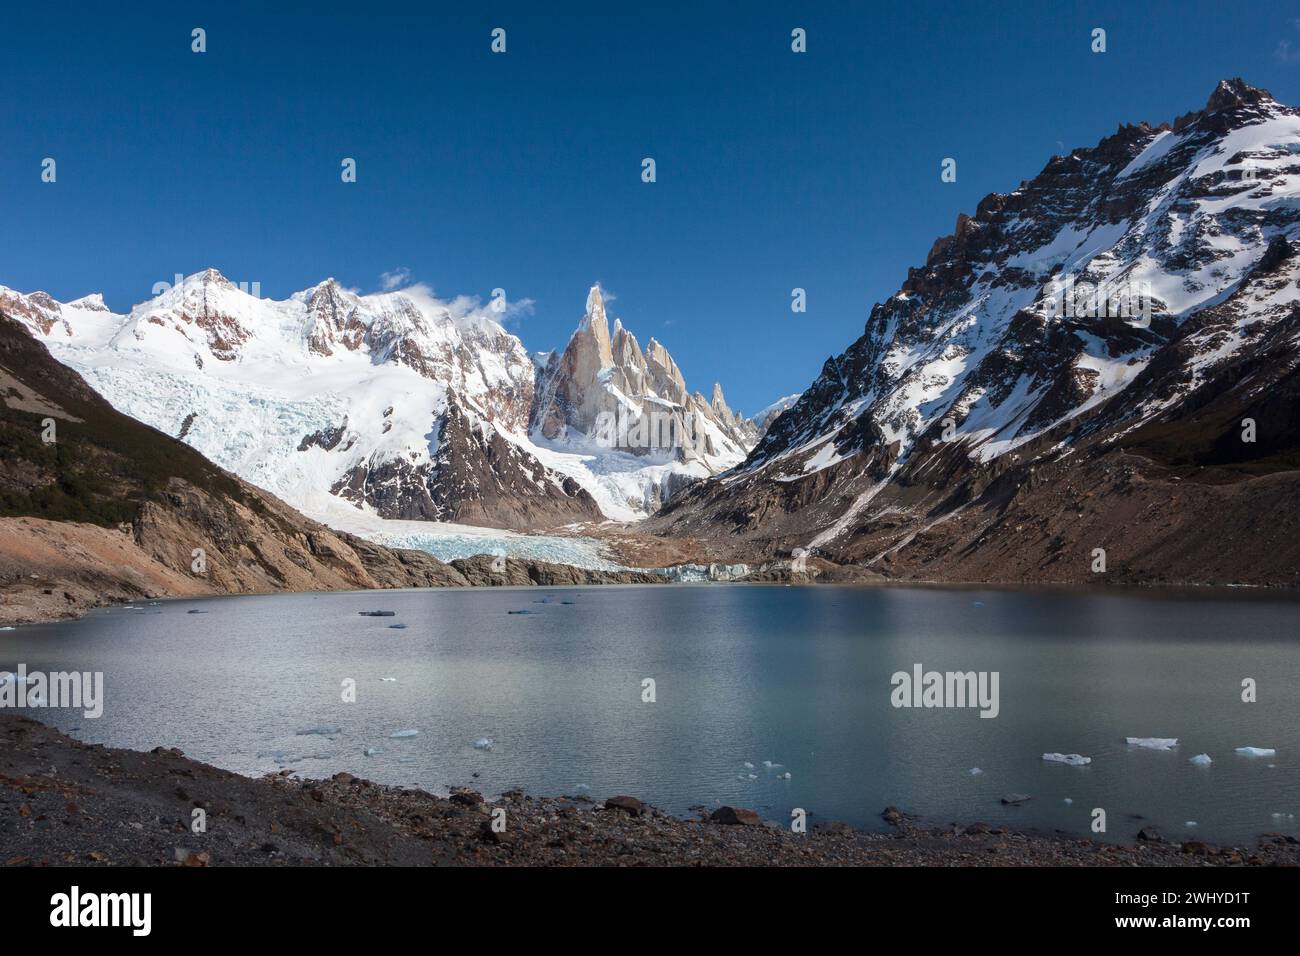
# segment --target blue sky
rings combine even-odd
[[[403,267],[442,296],[506,294],[535,304],[510,325],[532,351],[563,346],[582,312],[588,286],[597,279],[616,296],[610,307],[643,341],[656,336],[672,350],[693,389],[721,380],[732,404],[749,412],[812,381],[825,361],[859,335],[872,304],[889,297],[961,212],[1039,172],[1051,154],[1094,143],[1122,122],[1159,121],[1202,106],[1219,78],[1240,75],[1286,102],[1300,103],[1300,9],[1277,3],[819,3],[477,3],[145,4],[5,4],[0,12],[0,223],[0,284],[66,299],[101,290],[116,311],[148,297],[152,284],[211,265],[277,299],[330,275],[365,292],[377,289],[382,274]],[[341,183],[341,158],[357,159],[358,182]],[[490,53],[490,30],[507,30],[507,53]],[[1107,29],[1107,53],[1090,52],[1092,28]],[[790,312],[793,287],[807,289],[808,312]],[[41,160],[57,159],[58,182],[40,182]],[[808,53],[790,52],[794,27],[807,29]],[[190,52],[193,27],[206,28],[208,52]],[[957,183],[939,180],[944,157],[957,159]],[[641,160],[656,159],[657,183],[641,182]]]

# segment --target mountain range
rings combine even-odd
[[[67,302],[0,288],[0,307],[121,411],[193,447],[225,470],[344,531],[356,515],[522,529],[632,522],[642,538],[695,543],[714,560],[833,563],[903,580],[1300,584],[1300,257],[1300,112],[1238,79],[1221,81],[1204,107],[1168,123],[1123,125],[1095,146],[1052,157],[1036,177],[984,198],[868,316],[861,337],[827,361],[810,386],[748,419],[729,408],[720,386],[693,393],[665,346],[608,320],[601,287],[592,287],[576,330],[563,350],[530,355],[489,305],[436,299],[421,287],[363,296],[330,279],[279,302],[251,295],[212,269],[186,278],[123,315],[111,313],[98,295]]]
[[[214,462],[332,526],[348,528],[360,510],[377,517],[531,530],[581,522],[643,518],[680,488],[739,463],[758,438],[759,426],[729,410],[719,384],[708,399],[687,389],[682,373],[665,347],[652,338],[643,349],[618,320],[610,331],[600,287],[591,288],[582,320],[564,351],[533,356],[499,323],[500,312],[467,300],[439,301],[423,287],[363,296],[330,279],[281,301],[262,298],[211,269],[181,279],[125,314],[112,313],[97,294],[63,304],[43,293],[22,294],[0,286],[0,310],[26,325],[58,359],[78,371],[119,410],[191,445]]]

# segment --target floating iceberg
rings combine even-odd
[[[1172,749],[1178,745],[1178,738],[1129,737],[1126,737],[1126,741],[1129,746],[1147,749],[1166,750]]]
[[[378,748],[370,747],[371,748],[364,748],[363,755],[367,757],[371,757],[377,755],[382,754],[383,750]]]
[[[388,736],[393,739],[408,738],[416,736],[420,733],[419,730],[413,729],[404,729],[392,733]]]
[[[750,770],[754,769],[754,764],[750,762],[746,761],[742,764],[746,769]]]
[[[1066,797],[1063,802],[1067,805],[1071,805],[1074,803],[1073,802],[1072,798]]]
[[[764,760],[762,763],[765,768],[769,769],[773,769],[783,766],[768,760]]]
[[[1235,752],[1240,755],[1252,757],[1272,757],[1276,756],[1276,750],[1272,748],[1262,748],[1246,746],[1236,748]]]
[[[398,680],[393,677],[380,677],[381,682],[395,682]]]
[[[785,773],[778,775],[780,778],[789,780],[791,777],[791,773],[787,771]]]
[[[1189,762],[1197,766],[1209,766],[1212,762],[1210,755],[1202,753],[1195,756],[1189,759]]]
[[[981,768],[977,767],[970,768],[969,774],[973,776],[977,775],[981,775],[985,772]]]
[[[1091,763],[1091,758],[1077,754],[1045,753],[1041,756],[1044,761],[1062,763],[1074,766],[1081,766]]]
[[[473,745],[475,749],[486,751],[491,751],[494,746],[494,739],[485,737],[475,741]]]

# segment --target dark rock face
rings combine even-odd
[[[319,447],[329,452],[338,447],[346,432],[348,423],[346,416],[340,425],[332,429],[322,429],[308,435],[304,436],[298,447],[298,451],[302,452],[311,447]]]
[[[432,462],[419,465],[397,458],[357,464],[330,491],[353,503],[370,505],[384,518],[443,521],[503,528],[542,528],[584,520],[598,520],[603,516],[593,497],[573,479],[556,475],[533,456],[481,420],[464,412],[453,397],[438,424],[438,450]]]
[[[1236,80],[1220,84],[1205,107],[1175,127],[1124,126],[1094,147],[1051,158],[1039,175],[1007,195],[992,194],[934,245],[923,267],[910,270],[898,294],[871,309],[862,337],[825,363],[820,376],[769,428],[746,461],[720,481],[706,480],[682,491],[646,526],[655,533],[739,542],[761,553],[789,553],[795,548],[894,577],[986,581],[1300,584],[1300,414],[1300,270],[1292,250],[1300,231],[1300,112]],[[1092,570],[1092,552],[1107,551],[1105,574]],[[1247,419],[1254,421],[1254,440],[1242,440]]]

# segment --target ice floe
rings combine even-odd
[[[1197,766],[1209,766],[1212,762],[1212,760],[1208,754],[1203,753],[1189,758],[1189,762]]]
[[[1081,766],[1091,763],[1091,758],[1077,754],[1065,754],[1052,752],[1042,754],[1042,760],[1049,762],[1053,762],[1067,764],[1073,766]]]
[[[491,751],[494,746],[494,741],[492,738],[484,737],[475,741],[473,745],[475,749],[486,751]]]
[[[393,732],[389,736],[390,738],[395,739],[408,738],[416,736],[421,732],[415,729],[404,729]]]
[[[1126,737],[1126,741],[1129,746],[1147,749],[1164,750],[1174,749],[1178,744],[1178,738],[1132,737]]]
[[[1235,752],[1240,755],[1252,757],[1272,757],[1276,756],[1276,750],[1272,748],[1262,748],[1250,746],[1237,747]]]

